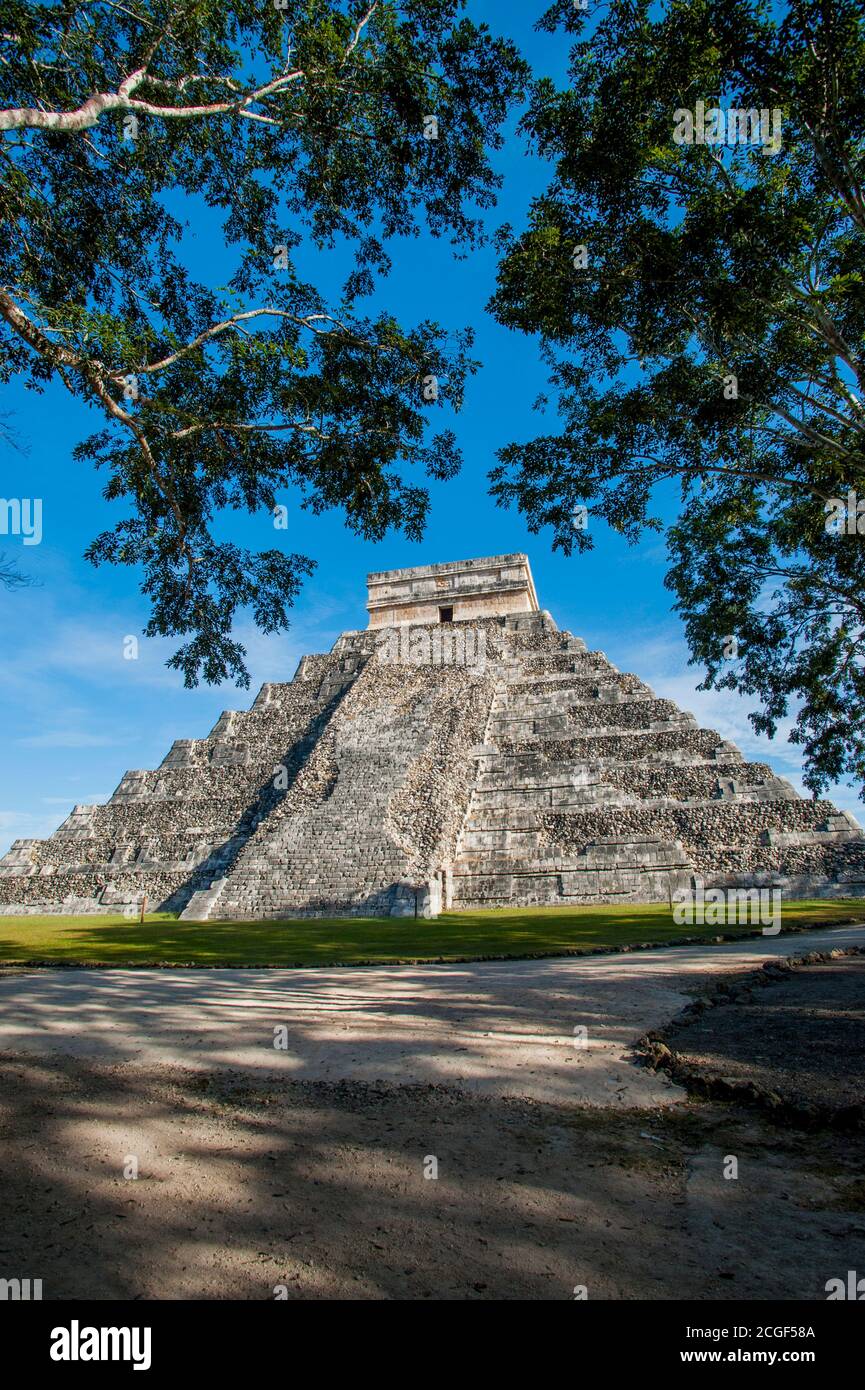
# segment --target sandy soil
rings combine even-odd
[[[825,1281],[861,1264],[865,1221],[862,1151],[848,1136],[778,1134],[757,1117],[727,1107],[689,1106],[628,1111],[552,1105],[523,1098],[480,1097],[444,1087],[280,1081],[239,1071],[195,1072],[178,1067],[96,1063],[73,1057],[47,1060],[5,1054],[0,1060],[3,1216],[0,1249],[2,1273],[43,1278],[45,1298],[271,1298],[281,1284],[290,1298],[571,1299],[582,1284],[590,1298],[632,1299],[825,1298]],[[424,1178],[425,1160],[438,1160],[438,1178]],[[738,1178],[724,1179],[731,1155],[738,1159]],[[135,1156],[139,1178],[123,1176]]]
[[[632,1065],[631,1043],[647,1030],[663,1027],[713,980],[752,971],[773,958],[865,944],[865,927],[856,926],[790,936],[578,958],[486,962],[445,965],[329,969],[52,969],[4,972],[0,977],[0,1049],[43,1056],[67,1054],[98,1062],[276,1073],[286,1081],[334,1082],[346,1080],[397,1085],[444,1085],[486,1096],[524,1096],[554,1104],[645,1108],[680,1104],[684,1094],[663,1074]]]

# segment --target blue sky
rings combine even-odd
[[[494,283],[495,255],[491,247],[456,261],[447,245],[424,237],[390,246],[395,268],[373,303],[391,308],[405,325],[432,317],[453,329],[472,324],[483,369],[469,384],[466,407],[453,422],[466,462],[458,480],[433,487],[432,516],[422,544],[393,535],[375,546],[350,535],[336,513],[313,518],[287,493],[288,530],[274,531],[270,516],[232,519],[232,532],[242,544],[302,551],[320,566],[297,604],[289,633],[265,639],[246,621],[237,628],[248,649],[253,688],[247,693],[231,685],[188,691],[164,663],[176,643],[141,637],[148,613],[131,570],[92,567],[81,558],[89,541],[123,514],[102,500],[100,476],[71,458],[73,446],[99,424],[95,413],[70,400],[61,386],[40,396],[12,388],[2,404],[27,453],[4,453],[0,495],[42,498],[44,539],[37,547],[3,536],[0,547],[40,582],[34,588],[0,596],[5,653],[0,672],[0,718],[5,735],[0,781],[0,854],[18,837],[47,836],[76,803],[105,800],[126,770],[159,764],[173,739],[205,736],[225,708],[245,708],[264,680],[289,680],[304,652],[327,650],[343,629],[365,627],[365,575],[369,571],[517,550],[529,553],[541,606],[622,669],[633,670],[657,690],[800,786],[798,752],[780,736],[772,743],[751,733],[746,704],[728,693],[695,692],[700,674],[688,665],[682,630],[663,585],[665,554],[662,539],[652,535],[634,548],[605,528],[595,531],[595,551],[568,559],[551,551],[549,533],[531,537],[518,513],[498,509],[489,497],[487,477],[498,447],[544,428],[530,407],[546,382],[535,342],[499,328],[484,311]],[[545,5],[526,0],[470,0],[469,13],[515,38],[536,69],[563,80],[568,50],[562,36],[533,33],[532,24]],[[491,228],[506,220],[519,226],[530,198],[544,186],[546,171],[511,130],[496,163],[506,180],[499,207],[488,217]],[[201,279],[222,284],[221,244],[204,214],[196,215],[191,253],[202,257]],[[309,254],[301,268],[324,289],[341,284],[344,257]],[[833,792],[836,803],[856,813],[860,805],[852,788]],[[124,638],[139,636],[139,660],[124,660]]]

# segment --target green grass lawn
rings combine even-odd
[[[657,943],[684,937],[703,937],[710,943],[722,930],[727,936],[749,934],[752,928],[679,926],[666,905],[635,905],[610,907],[516,908],[445,914],[432,921],[408,919],[341,919],[187,923],[165,914],[148,915],[143,925],[119,915],[0,917],[0,963],[40,962],[127,965],[168,964],[221,965],[310,965],[470,960],[487,957],[557,955],[615,946]],[[865,922],[865,900],[840,900],[783,904],[783,927],[826,926],[853,918]]]

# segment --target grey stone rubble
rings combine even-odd
[[[148,909],[176,910],[189,920],[348,915],[435,915],[443,908],[666,901],[700,877],[707,887],[779,887],[786,897],[865,896],[865,836],[853,818],[825,801],[804,800],[765,764],[745,761],[737,748],[586,646],[538,609],[526,556],[504,556],[370,576],[371,629],[342,633],[330,653],[304,657],[292,682],[264,685],[250,710],[225,712],[206,739],[177,741],[156,771],[128,771],[106,805],[78,806],[49,840],[18,840],[0,863],[0,913],[132,911],[146,896]],[[393,662],[395,625],[428,638],[411,646],[428,659]],[[438,643],[442,632],[456,633],[470,623],[474,641]],[[442,622],[427,621],[439,602]]]

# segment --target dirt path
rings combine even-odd
[[[571,1299],[582,1284],[590,1298],[822,1298],[826,1280],[854,1267],[865,1234],[860,1158],[837,1135],[814,1143],[764,1130],[758,1121],[721,1107],[633,1112],[586,1110],[458,1093],[447,1089],[312,1083],[273,1084],[244,1075],[90,1064],[75,1058],[43,1061],[0,1058],[3,1174],[2,1273],[42,1278],[45,1298],[272,1298],[278,1285],[292,1298]],[[738,1156],[739,1178],[722,1177],[730,1154]],[[431,1157],[438,1161],[438,1178],[425,1178]],[[123,1177],[135,1157],[139,1177]]]
[[[590,957],[415,967],[273,970],[52,970],[16,972],[0,979],[0,1048],[42,1055],[63,1054],[109,1062],[163,1063],[210,1070],[235,1066],[276,1073],[286,1081],[358,1081],[410,1085],[449,1085],[487,1096],[519,1095],[551,1103],[636,1107],[676,1104],[684,1094],[665,1077],[632,1066],[629,1046],[639,1034],[662,1025],[682,1008],[691,993],[713,978],[753,968],[770,958],[865,943],[865,927],[849,927],[784,937]]]

